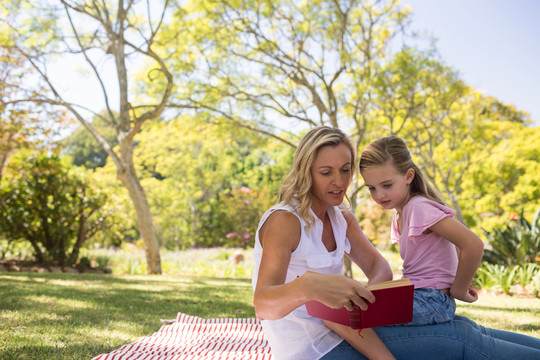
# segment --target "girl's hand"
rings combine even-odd
[[[456,299],[466,302],[470,303],[474,302],[478,300],[478,294],[477,292],[472,285],[468,285],[470,286],[465,294],[461,294],[457,292],[451,288],[450,292],[452,296]]]
[[[375,297],[369,289],[364,285],[354,280],[338,274],[320,274],[308,271],[303,276],[307,286],[311,291],[310,298],[319,301],[332,308],[337,309],[344,307],[351,312],[355,304],[363,310],[367,309],[369,303],[375,302]]]

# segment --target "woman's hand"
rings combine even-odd
[[[338,274],[320,274],[308,271],[300,277],[306,287],[306,292],[309,298],[319,301],[332,308],[337,309],[344,307],[351,312],[355,304],[363,310],[366,310],[369,304],[375,302],[375,297],[369,289],[364,285],[354,280]]]

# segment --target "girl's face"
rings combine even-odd
[[[415,173],[413,169],[409,169],[405,174],[400,173],[390,161],[385,164],[361,170],[361,174],[373,200],[385,209],[395,209],[400,213],[409,199],[410,184],[414,178]]]
[[[340,144],[335,146],[328,145],[320,148],[310,170],[312,179],[312,183],[311,192],[313,197],[312,202],[312,208],[317,215],[324,214],[329,206],[337,206],[342,203],[351,180],[352,168],[351,158],[352,158],[349,148],[344,144]]]

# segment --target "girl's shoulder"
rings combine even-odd
[[[403,210],[403,227],[408,228],[407,235],[410,238],[415,238],[424,235],[426,230],[446,217],[452,217],[456,214],[453,210],[435,201],[433,201],[422,196],[415,196],[409,200]]]
[[[435,201],[429,199],[423,196],[415,195],[417,196],[412,197],[405,206],[403,211],[404,215],[408,213],[410,215],[416,214],[417,215],[422,214],[427,215],[429,214],[444,213],[451,216],[455,216],[455,211],[448,207]]]

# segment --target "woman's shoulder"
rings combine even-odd
[[[292,205],[281,203],[275,205],[266,212],[265,217],[265,226],[279,226],[289,228],[295,228],[300,226],[300,222],[301,220],[296,209]]]
[[[299,220],[298,215],[294,211],[284,208],[277,208],[273,210],[271,214],[269,214],[267,222],[269,221],[276,222],[280,222],[294,224],[298,223],[299,225]]]
[[[345,224],[348,226],[352,223],[357,221],[356,217],[355,217],[350,208],[349,208],[342,204],[342,205],[334,207],[332,207],[334,216],[338,222]]]
[[[265,222],[261,226],[258,232],[258,237],[261,244],[264,248],[269,238],[271,243],[276,244],[281,244],[291,248],[291,252],[298,246],[302,232],[300,220],[297,215],[284,209],[277,209],[270,214],[269,214]]]

